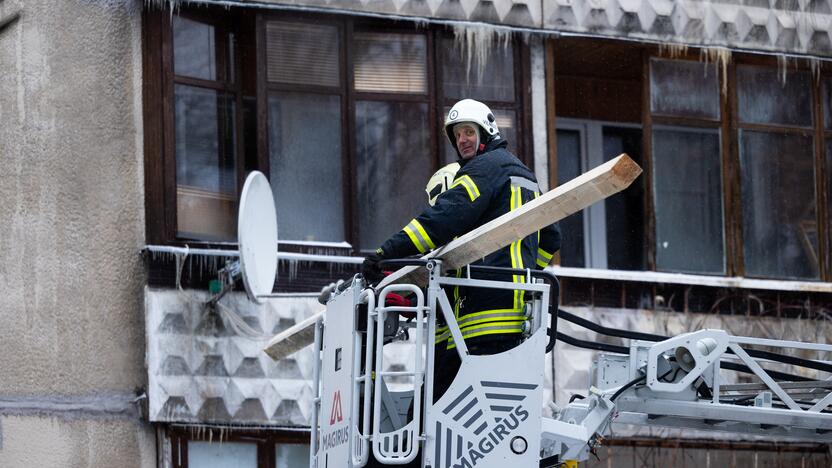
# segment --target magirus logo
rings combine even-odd
[[[450,466],[454,468],[473,468],[482,460],[486,458],[498,447],[512,439],[512,435],[522,422],[528,419],[529,411],[523,407],[522,402],[527,397],[527,393],[537,388],[537,385],[508,382],[480,381],[485,399],[481,401],[476,395],[472,386],[466,387],[452,402],[442,409],[442,413],[454,421],[451,425],[445,417],[446,424],[436,420],[436,438],[434,460],[435,466]]]

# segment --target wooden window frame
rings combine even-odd
[[[177,236],[177,207],[175,125],[175,86],[179,84],[226,93],[233,96],[235,107],[234,123],[237,136],[235,143],[236,196],[239,200],[246,167],[245,152],[245,139],[240,135],[244,131],[243,108],[243,70],[240,52],[234,52],[234,63],[228,66],[228,34],[233,32],[239,43],[239,30],[235,25],[237,16],[219,15],[215,9],[184,9],[177,12],[178,16],[213,26],[215,30],[217,80],[208,80],[176,75],[174,71],[172,16],[168,10],[145,7],[142,17],[143,64],[144,73],[143,90],[146,211],[146,239],[149,244],[183,244],[211,246],[219,243],[205,240],[181,238]],[[234,81],[230,81],[226,75],[233,67]]]
[[[269,91],[319,92],[341,97],[341,113],[344,205],[345,209],[345,241],[353,246],[352,251],[358,253],[360,244],[357,200],[354,184],[356,174],[355,103],[359,100],[375,100],[389,102],[425,102],[428,106],[428,123],[431,172],[439,168],[441,162],[443,106],[454,104],[441,98],[441,74],[438,68],[438,38],[451,36],[450,30],[441,26],[417,27],[410,23],[394,22],[390,20],[300,12],[277,12],[251,9],[181,8],[176,14],[198,21],[220,26],[221,30],[234,31],[239,43],[242,37],[236,21],[255,25],[253,35],[256,69],[255,93],[257,128],[255,157],[247,156],[245,142],[244,100],[249,97],[245,82],[243,55],[239,50],[235,51],[235,82],[219,84],[174,75],[171,14],[170,10],[145,7],[142,26],[144,79],[143,85],[146,209],[146,238],[148,243],[224,248],[233,248],[233,244],[178,238],[176,230],[176,165],[173,91],[175,84],[195,85],[234,93],[236,110],[235,123],[237,130],[237,197],[247,170],[258,169],[269,175],[268,100]],[[341,85],[336,89],[268,83],[266,79],[266,60],[265,23],[270,19],[301,22],[305,20],[335,25],[339,28]],[[397,93],[369,93],[353,90],[353,51],[352,38],[355,31],[388,32],[425,35],[426,39],[427,95]],[[496,108],[515,112],[518,138],[513,152],[531,168],[531,124],[530,57],[528,46],[519,38],[512,38],[515,65],[514,103],[488,103]],[[292,244],[291,239],[280,243]]]
[[[832,130],[824,127],[823,80],[832,79],[832,65],[824,63],[811,65],[809,60],[789,60],[788,70],[804,70],[811,73],[811,102],[814,119],[809,127],[739,123],[738,112],[737,67],[741,65],[756,65],[778,70],[781,66],[775,57],[735,52],[723,70],[717,70],[720,89],[720,120],[694,119],[653,115],[651,111],[650,80],[650,60],[655,59],[702,61],[698,48],[679,53],[663,51],[655,47],[642,47],[642,87],[643,175],[648,181],[645,185],[645,250],[647,257],[647,271],[656,271],[656,234],[652,157],[652,131],[654,125],[678,125],[717,129],[721,132],[721,157],[722,164],[725,277],[745,277],[743,250],[741,181],[739,154],[739,129],[749,129],[813,135],[816,215],[818,230],[818,256],[819,278],[813,281],[832,282],[832,233],[829,224],[832,220],[830,201],[830,170],[827,163],[826,141],[832,138]],[[557,165],[555,71],[554,49],[556,39],[548,39],[545,45],[547,124],[550,184],[554,187],[557,179]]]
[[[239,428],[224,428],[209,426],[190,426],[170,425],[163,429],[170,442],[171,468],[188,468],[188,442],[210,442],[219,444],[233,442],[253,444],[257,445],[257,468],[276,468],[276,462],[275,445],[280,444],[293,444],[309,446],[309,431],[293,431],[264,429],[258,430]]]
[[[643,101],[642,114],[643,138],[642,142],[644,169],[644,177],[648,178],[645,184],[646,210],[645,216],[647,220],[646,241],[647,264],[650,271],[657,271],[657,245],[655,198],[653,179],[653,125],[674,126],[718,130],[720,138],[720,155],[722,179],[723,239],[725,243],[723,247],[724,276],[734,276],[733,234],[735,227],[732,222],[734,206],[728,191],[731,185],[733,167],[730,163],[727,150],[731,139],[730,118],[722,90],[724,75],[715,65],[719,90],[719,119],[697,118],[653,114],[651,96],[651,60],[655,59],[700,62],[699,56],[690,51],[670,57],[665,54],[645,52],[643,54],[642,97]],[[729,85],[728,92],[734,92]]]

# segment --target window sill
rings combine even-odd
[[[190,255],[194,255],[210,257],[238,257],[240,252],[236,249],[225,249],[195,248],[161,245],[146,245],[142,251],[159,254]],[[332,255],[324,255],[289,252],[278,252],[278,261],[298,261],[349,264],[363,264],[364,257],[359,257]]]
[[[755,279],[740,277],[728,277],[643,271],[605,270],[599,269],[575,268],[555,266],[545,268],[559,277],[610,280],[665,284],[680,284],[715,287],[746,289],[750,289],[825,293],[832,292],[832,283],[801,281]]]

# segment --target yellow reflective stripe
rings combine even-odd
[[[435,245],[430,238],[420,223],[415,218],[403,229],[420,253],[424,253],[429,249],[434,249]]]
[[[455,180],[453,184],[451,185],[451,189],[459,185],[461,185],[465,188],[468,193],[469,197],[472,202],[476,200],[480,195],[479,189],[472,179],[467,175],[463,175]]]
[[[403,229],[417,249],[421,253],[425,253],[426,251],[425,247],[421,243],[418,238],[409,225],[408,225]]]
[[[460,329],[464,330],[469,328],[474,325],[490,322],[519,321],[524,321],[526,318],[523,311],[508,310],[504,312],[496,312],[472,314],[467,315],[457,321]]]
[[[524,269],[521,249],[522,239],[518,239],[510,245],[510,256],[512,268]],[[522,205],[522,196],[521,187],[511,186],[510,211],[517,209]],[[513,290],[513,304],[515,309],[521,309],[524,298],[525,292],[520,290]],[[524,277],[521,275],[512,275],[512,281],[519,283],[524,282]]]
[[[554,255],[547,252],[541,248],[538,248],[538,256],[536,260],[536,264],[542,268],[546,268]]]
[[[422,237],[425,242],[430,249],[435,249],[436,247],[432,240],[423,227],[418,221],[414,219],[411,223],[417,228],[418,232]]]
[[[486,335],[503,334],[517,334],[523,332],[523,321],[516,322],[508,322],[488,323],[471,327],[462,332],[463,339],[468,339]],[[455,344],[452,337],[450,337],[447,349],[451,349],[455,348]]]
[[[436,336],[435,339],[435,344],[436,344],[440,343],[449,339],[450,335],[450,334],[449,330],[447,330],[442,333]]]

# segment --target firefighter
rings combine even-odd
[[[364,260],[361,273],[373,284],[383,276],[377,263],[384,259],[404,258],[416,254],[423,254],[504,214],[519,208],[539,195],[540,190],[533,174],[521,161],[507,150],[507,141],[501,137],[494,115],[486,105],[471,99],[463,99],[452,107],[445,121],[445,134],[458,154],[460,167],[448,189],[436,197],[434,204],[421,213]],[[471,354],[478,355],[496,354],[514,347],[521,341],[524,321],[524,291],[454,287],[451,298],[457,322]],[[515,268],[541,268],[546,266],[560,246],[560,233],[556,224],[517,241],[471,264]],[[436,357],[434,399],[438,399],[452,382],[460,364],[454,343],[446,326],[437,326],[436,347],[451,351]],[[523,282],[523,275],[501,275],[479,276],[501,281]]]

